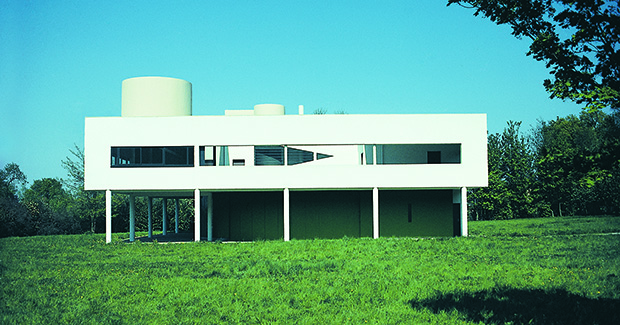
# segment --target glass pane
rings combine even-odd
[[[188,163],[187,147],[163,147],[165,159],[165,165],[187,165]]]
[[[368,165],[372,165],[373,163],[373,145],[366,145],[364,146],[365,148],[366,164]]]
[[[255,160],[255,166],[268,165],[284,165],[284,146],[254,146]]]
[[[288,160],[288,165],[294,165],[312,161],[314,160],[314,153],[310,151],[308,151],[292,148],[287,148]]]
[[[146,147],[142,148],[142,164],[149,165],[159,165],[163,164],[163,148],[161,147]]]

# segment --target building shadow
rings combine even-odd
[[[457,311],[470,321],[497,324],[620,324],[620,299],[592,299],[577,295],[561,289],[546,290],[534,289],[530,290],[506,288],[494,288],[494,289],[472,293],[450,293],[423,300],[410,300],[409,303],[413,309],[428,309],[435,313]]]

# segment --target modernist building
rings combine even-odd
[[[303,115],[303,106],[299,106],[299,114],[284,115],[284,106],[271,104],[256,105],[253,110],[226,111],[224,116],[192,116],[191,83],[179,79],[155,77],[125,79],[122,88],[122,117],[85,118],[85,190],[106,190],[106,239],[111,241],[111,192],[130,194],[130,238],[134,239],[134,197],[165,198],[194,198],[195,212],[194,240],[221,238],[231,240],[281,239],[399,236],[467,236],[466,188],[487,186],[486,114],[331,115]],[[149,231],[152,224],[149,214]]]

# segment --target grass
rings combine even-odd
[[[56,236],[0,239],[0,324],[42,323],[89,324],[321,323],[393,323],[593,324],[620,324],[620,235],[598,235],[599,233],[620,232],[620,217],[562,218],[483,222],[470,222],[470,238],[430,239],[401,238],[271,241],[233,244],[213,243],[158,244],[154,243],[124,243],[127,234],[115,234],[113,244],[105,244],[103,235]]]

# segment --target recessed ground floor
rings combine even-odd
[[[300,190],[229,191],[225,192],[194,190],[195,220],[194,240],[223,240],[238,241],[308,239],[320,238],[365,237],[433,237],[467,236],[466,205],[466,189],[375,189]],[[161,195],[161,193],[130,192],[130,240],[134,239],[134,227],[131,203],[136,195]],[[107,238],[111,238],[111,229],[107,229]]]

